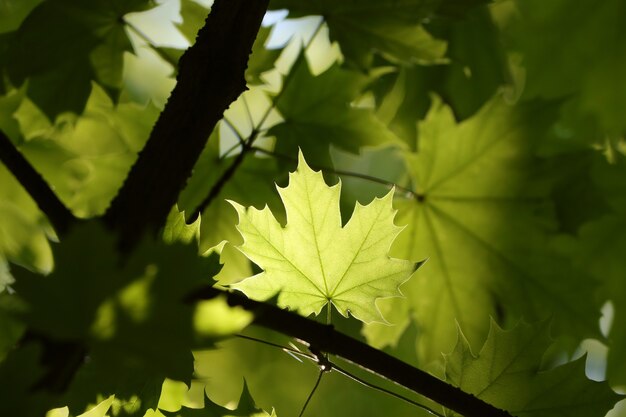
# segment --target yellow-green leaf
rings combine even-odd
[[[265,300],[279,292],[278,305],[298,310],[303,315],[319,314],[323,307],[330,303],[344,316],[350,314],[365,322],[380,320],[381,316],[375,304],[376,298],[400,295],[398,288],[419,265],[409,261],[390,258],[387,253],[391,244],[401,229],[393,224],[394,212],[391,203],[394,191],[364,207],[358,203],[349,222],[342,228],[339,207],[340,184],[330,187],[325,184],[321,173],[311,170],[300,153],[298,170],[290,175],[289,186],[278,190],[287,211],[287,225],[282,227],[269,209],[246,208],[236,203],[232,203],[239,215],[238,228],[244,239],[241,251],[265,271],[232,286],[253,298]]]

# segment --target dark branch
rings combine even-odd
[[[242,163],[246,154],[254,149],[253,145],[260,133],[264,130],[263,126],[283,95],[287,87],[293,78],[294,71],[290,70],[284,79],[280,91],[274,98],[271,106],[267,108],[260,120],[255,126],[250,110],[244,95],[244,102],[253,130],[245,140],[236,128],[228,119],[224,119],[225,124],[230,128],[238,139],[242,148],[240,153],[230,166],[217,181],[210,190],[207,196],[191,213],[188,219],[188,223],[194,222],[203,211],[215,200],[226,183],[230,180]],[[322,27],[325,20],[321,19],[309,40],[300,52],[302,56],[310,46]]]
[[[190,295],[187,301],[192,302],[204,299],[210,299],[220,295],[225,295],[230,305],[243,307],[255,314],[254,324],[274,330],[286,335],[302,340],[319,351],[339,356],[372,372],[388,379],[467,417],[512,417],[508,412],[498,409],[491,405],[410,365],[403,362],[398,359],[337,331],[331,326],[322,324],[267,304],[251,300],[237,293],[229,293],[213,288],[205,288]]]
[[[4,132],[0,131],[0,159],[36,203],[39,208],[48,218],[55,230],[60,235],[65,234],[71,226],[77,220],[69,210],[59,199],[39,173],[35,170],[20,152],[16,148]]]
[[[244,75],[249,55],[269,0],[216,0],[203,28],[199,32],[195,44],[187,50],[180,60],[176,86],[152,131],[148,141],[131,170],[123,186],[105,215],[105,222],[120,234],[120,246],[124,249],[131,249],[145,232],[157,233],[164,223],[170,210],[191,173],[194,165],[210,134],[228,106],[247,88]]]

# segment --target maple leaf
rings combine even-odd
[[[585,357],[549,370],[541,370],[540,365],[544,354],[551,343],[549,335],[549,321],[544,321],[532,326],[522,323],[509,331],[504,331],[492,320],[489,335],[478,356],[474,355],[466,339],[460,331],[457,344],[453,352],[445,356],[446,362],[445,374],[448,381],[462,389],[498,407],[506,409],[514,416],[543,417],[553,416],[572,417],[585,417],[595,415],[604,415],[621,397],[612,391],[606,382],[589,381],[585,376]]]
[[[462,120],[472,116],[504,85],[512,82],[512,76],[493,18],[487,8],[477,8],[469,13],[462,19],[450,19],[448,28],[436,35],[448,42],[447,56],[450,60],[449,64],[430,66],[415,65],[401,67],[398,71],[386,74],[374,81],[371,88],[376,97],[378,118],[411,147],[417,143],[417,120],[423,119],[427,112],[431,102],[430,94],[435,93],[452,108],[457,120]]]
[[[129,13],[143,11],[154,7],[155,3],[150,0],[136,0],[125,2],[83,2],[79,0],[42,1],[15,30],[8,34],[5,59],[0,63],[0,68],[5,69],[14,85],[20,85],[28,79],[27,91],[29,97],[51,120],[64,111],[82,113],[91,91],[92,81],[96,81],[110,93],[112,98],[118,98],[122,86],[124,53],[134,51],[126,31],[123,16]],[[45,31],[48,36],[40,36],[39,30]]]
[[[490,101],[473,117],[457,124],[450,109],[437,99],[425,120],[419,124],[419,151],[404,153],[415,191],[422,197],[398,202],[398,221],[409,225],[395,241],[391,254],[401,257],[430,259],[419,278],[412,280],[402,288],[419,330],[418,349],[421,361],[438,360],[442,352],[449,351],[456,341],[456,325],[460,326],[470,343],[481,342],[488,332],[487,318],[502,316],[518,319],[522,316],[533,321],[554,316],[555,333],[597,338],[597,305],[589,296],[597,285],[551,248],[552,214],[547,208],[551,182],[547,162],[535,156],[533,141],[538,139],[552,117],[549,105],[511,107],[496,99]],[[367,330],[368,342],[380,346],[397,342],[398,333]],[[397,325],[406,326],[410,318],[406,315]],[[527,130],[525,120],[533,120],[533,130]],[[389,300],[396,306],[406,300]],[[570,285],[575,276],[577,286]],[[390,339],[382,340],[384,332]]]
[[[304,315],[317,314],[328,304],[334,305],[341,314],[347,317],[349,313],[366,323],[383,318],[375,305],[375,299],[400,295],[398,288],[421,264],[403,260],[390,258],[387,254],[389,247],[401,229],[393,224],[395,212],[392,208],[393,191],[365,206],[357,204],[351,219],[342,228],[339,208],[340,184],[330,187],[325,184],[321,173],[310,169],[300,152],[298,170],[290,175],[289,185],[278,190],[287,212],[287,224],[282,228],[268,207],[261,210],[252,207],[248,209],[232,201],[239,216],[238,228],[245,241],[239,248],[247,257],[265,270],[232,286],[253,298],[265,300],[279,292],[278,305],[295,309]]]
[[[315,77],[309,67],[305,54],[301,54],[293,65],[290,75],[291,81],[285,85],[281,94],[275,98],[275,104],[285,121],[269,128],[268,135],[277,137],[276,151],[285,154],[294,155],[300,147],[313,165],[317,164],[331,166],[332,162],[329,153],[330,144],[352,153],[357,153],[365,146],[373,147],[391,143],[401,143],[398,139],[375,115],[371,109],[354,107],[351,103],[359,97],[371,78],[355,71],[346,70],[334,65]]]

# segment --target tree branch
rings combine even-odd
[[[429,374],[401,361],[396,358],[335,330],[332,326],[322,324],[271,305],[251,300],[237,293],[230,293],[214,288],[207,287],[197,291],[187,297],[188,302],[210,299],[223,295],[231,306],[240,306],[254,313],[255,317],[253,323],[301,340],[308,343],[314,349],[341,357],[387,379],[407,388],[467,417],[512,417],[509,413],[499,409],[454,386],[448,384]]]
[[[242,148],[240,153],[229,167],[216,182],[210,190],[207,196],[191,213],[187,220],[188,223],[194,222],[198,217],[212,202],[219,194],[222,189],[235,173],[243,162],[245,157],[253,148],[253,144],[261,132],[265,130],[263,126],[283,95],[286,88],[293,78],[294,74],[293,68],[291,68],[283,80],[281,88],[279,92],[274,98],[271,105],[268,107],[257,124],[255,125],[250,111],[244,96],[244,104],[247,110],[253,130],[245,140],[242,136],[232,124],[226,119],[223,120],[231,129],[241,143]],[[320,31],[325,19],[321,19],[308,41],[299,53],[304,55]]]
[[[55,230],[59,235],[63,235],[77,220],[68,208],[62,203],[43,178],[16,148],[4,132],[0,131],[0,159],[36,203],[39,208],[48,218]]]
[[[244,75],[249,55],[267,7],[269,0],[216,0],[203,28],[199,32],[195,44],[188,49],[180,60],[177,83],[145,146],[131,170],[123,186],[107,211],[104,218],[106,223],[120,234],[121,249],[130,250],[139,240],[145,232],[157,233],[164,223],[170,210],[184,186],[211,132],[227,108],[247,88]]]

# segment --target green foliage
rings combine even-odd
[[[541,132],[550,121],[551,107],[537,103],[532,106],[512,108],[495,98],[473,117],[457,125],[450,109],[437,101],[419,126],[418,152],[404,153],[417,198],[399,204],[398,223],[409,225],[396,242],[392,254],[410,258],[431,257],[419,277],[403,286],[408,303],[422,334],[418,339],[418,351],[423,360],[431,361],[453,346],[458,324],[475,348],[487,335],[488,323],[484,318],[500,314],[503,321],[509,315],[535,320],[553,315],[558,329],[566,327],[567,334],[583,337],[597,336],[598,307],[588,301],[588,294],[593,291],[594,284],[581,278],[578,287],[563,291],[576,272],[550,248],[551,215],[544,208],[549,196],[550,174],[542,160],[533,155],[533,139],[539,141]],[[378,346],[395,341],[372,336],[370,340]],[[519,298],[520,293],[526,294],[529,298]],[[531,125],[524,120],[533,120]]]
[[[244,380],[243,390],[239,399],[237,408],[233,410],[221,406],[215,403],[208,397],[204,398],[205,403],[203,408],[199,409],[184,407],[178,412],[162,412],[167,417],[224,417],[228,416],[247,417],[276,417],[274,410],[270,415],[262,410],[257,408]]]
[[[589,273],[602,283],[603,296],[612,300],[614,308],[613,325],[612,330],[609,334],[611,349],[608,354],[607,371],[610,380],[620,385],[626,384],[626,369],[623,352],[626,347],[626,339],[620,330],[626,321],[626,313],[625,282],[623,273],[626,263],[622,255],[626,245],[626,240],[622,232],[625,226],[624,217],[626,213],[626,203],[623,192],[626,186],[626,160],[620,156],[614,165],[608,165],[600,159],[596,160],[592,168],[592,177],[594,181],[602,191],[602,195],[611,210],[603,216],[587,223],[579,230],[578,239],[570,239],[568,246],[568,251],[576,261],[576,265]]]
[[[318,375],[319,367],[292,359],[308,350],[288,338],[248,326],[254,316],[218,298],[190,303],[187,296],[200,288],[217,285],[308,315],[326,310],[335,328],[430,372],[517,416],[605,416],[626,389],[626,199],[625,96],[623,79],[626,52],[625,9],[622,1],[456,0],[272,0],[270,10],[287,9],[286,18],[270,16],[254,43],[245,77],[249,90],[233,104],[211,135],[157,240],[146,237],[131,252],[120,254],[115,235],[99,223],[147,140],[177,73],[177,62],[204,23],[209,9],[195,0],[155,3],[150,0],[0,0],[0,128],[81,222],[68,234],[57,235],[18,175],[0,166],[0,415],[41,417],[54,408],[49,417],[120,415],[215,416],[283,415],[298,415]],[[330,372],[325,375],[303,415],[426,416],[430,413]],[[240,332],[263,342],[230,337]],[[626,416],[618,405],[609,417]],[[386,389],[399,392],[392,383],[379,382]],[[429,399],[416,400],[438,412]],[[363,379],[373,378],[360,370],[352,371]],[[589,338],[603,349],[591,351]],[[159,158],[178,158],[177,151]]]
[[[330,187],[325,184],[321,174],[310,169],[300,153],[297,171],[290,175],[289,186],[278,190],[287,212],[287,224],[282,228],[267,207],[263,210],[247,209],[233,201],[239,217],[238,228],[244,239],[241,251],[265,271],[231,286],[256,299],[267,300],[279,292],[278,306],[293,308],[304,315],[319,314],[323,307],[333,305],[344,316],[351,315],[365,322],[382,319],[375,306],[375,298],[400,295],[397,289],[419,266],[408,261],[389,258],[386,252],[401,229],[393,225],[394,212],[391,206],[393,191],[366,206],[357,204],[351,219],[342,228],[339,208],[340,184]]]
[[[619,397],[609,388],[607,383],[594,382],[580,378],[585,374],[584,358],[548,370],[540,368],[543,356],[550,343],[548,322],[544,321],[532,326],[521,323],[509,331],[504,331],[492,322],[488,338],[477,356],[473,354],[469,344],[461,332],[454,352],[445,356],[445,371],[446,379],[455,385],[517,416],[588,416],[608,411]]]
[[[519,1],[520,19],[514,25],[511,32],[512,47],[523,53],[528,82],[524,94],[529,97],[551,98],[572,95],[577,117],[599,125],[602,132],[617,136],[622,135],[626,126],[621,110],[625,104],[626,92],[620,79],[626,65],[624,32],[617,29],[626,12],[625,4],[618,0],[603,1],[600,5],[592,1],[583,1],[574,5],[564,0],[554,1],[548,8],[542,1]],[[601,134],[590,139],[602,140]],[[551,65],[545,65],[548,59]],[[569,123],[578,123],[572,119]],[[577,28],[573,32],[569,28]]]
[[[28,78],[28,95],[48,117],[53,119],[63,111],[82,113],[91,89],[92,80],[96,81],[110,92],[113,98],[117,98],[122,85],[123,53],[133,51],[124,27],[124,14],[145,10],[153,5],[152,0],[114,1],[100,1],[84,2],[76,0],[56,0],[39,3],[13,33],[9,32],[5,59],[3,63],[12,85],[19,86]]]
[[[42,217],[35,204],[3,165],[0,169],[0,181],[2,185],[0,192],[0,265],[0,290],[4,289],[4,285],[10,280],[4,259],[9,258],[12,262],[28,266],[37,270],[47,272],[52,268],[52,255],[48,246],[46,237],[42,229]]]
[[[348,61],[359,68],[368,69],[372,63],[374,49],[386,58],[398,62],[425,62],[432,63],[444,56],[446,44],[434,39],[420,24],[422,20],[431,15],[437,2],[430,0],[413,0],[400,2],[391,0],[367,0],[363,1],[353,0],[338,2],[327,0],[310,3],[288,0],[276,0],[271,3],[272,8],[287,8],[293,16],[312,15],[322,15],[328,25],[331,39],[339,43],[343,54]]]
[[[249,275],[252,272],[246,257],[232,246],[241,244],[241,237],[236,228],[237,214],[226,200],[233,200],[249,206],[262,206],[267,204],[276,213],[281,213],[282,207],[280,200],[276,194],[274,182],[282,175],[275,162],[261,159],[250,155],[243,162],[235,174],[220,191],[213,202],[201,212],[202,218],[211,218],[212,222],[200,221],[200,248],[202,252],[213,250],[220,252],[221,259],[225,264],[223,269],[216,278],[223,284],[229,284]],[[200,208],[203,201],[210,193],[218,179],[237,157],[221,157],[219,152],[221,140],[219,133],[215,131],[201,155],[195,167],[195,173],[179,197],[179,207],[189,216]],[[285,217],[281,214],[279,218]]]
[[[39,171],[47,181],[55,185],[55,190],[64,203],[79,217],[88,217],[103,213],[125,178],[126,173],[136,158],[137,153],[143,146],[147,138],[145,134],[151,127],[158,115],[158,110],[151,104],[141,104],[124,100],[115,104],[101,87],[94,86],[82,114],[76,118],[70,117],[51,123],[29,99],[23,99],[17,108],[11,110],[13,117],[18,123],[20,135],[13,140],[20,145],[20,149],[27,158],[36,163]]]
[[[159,387],[165,377],[189,381],[194,370],[190,346],[210,346],[215,339],[244,327],[250,319],[243,320],[235,313],[222,312],[219,322],[211,327],[201,323],[195,316],[197,308],[207,314],[216,314],[221,311],[214,305],[202,303],[195,307],[184,302],[184,297],[197,288],[211,284],[211,278],[219,272],[217,256],[198,257],[196,245],[183,245],[177,242],[187,237],[181,234],[169,233],[169,244],[147,241],[134,251],[129,259],[121,260],[115,248],[114,236],[104,232],[98,224],[90,222],[79,226],[60,243],[54,246],[55,269],[47,278],[18,267],[13,271],[16,281],[13,286],[21,302],[4,305],[9,313],[17,315],[28,327],[30,332],[67,344],[69,349],[76,344],[89,351],[90,361],[79,371],[66,394],[74,408],[87,403],[96,393],[113,394],[129,399],[150,384]],[[24,401],[29,389],[27,385],[14,394],[14,402]],[[152,404],[144,398],[144,404],[138,405],[137,412],[157,405],[158,393]],[[7,358],[4,369],[23,358],[14,355]],[[236,321],[225,334],[222,329],[232,321]],[[33,373],[30,383],[37,382],[37,374]],[[168,278],[179,274],[176,281]],[[12,324],[3,318],[6,327]],[[129,377],[119,378],[126,373]],[[43,372],[50,371],[44,366]]]
[[[355,153],[365,146],[375,146],[394,142],[396,138],[374,115],[371,109],[357,108],[350,105],[359,95],[369,80],[366,76],[350,71],[342,70],[336,64],[315,78],[311,73],[303,54],[295,62],[290,73],[291,80],[281,91],[281,95],[275,99],[276,106],[285,120],[269,129],[268,134],[276,137],[278,142],[276,147],[277,151],[287,154],[295,155],[299,147],[310,157],[314,164],[330,165],[330,157],[327,148],[330,144]],[[321,147],[319,142],[325,143],[327,147]]]

